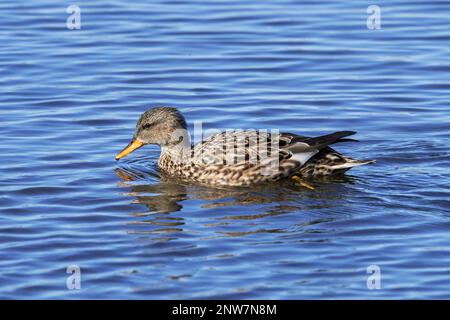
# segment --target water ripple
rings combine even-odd
[[[237,0],[208,3],[196,1],[135,1],[132,6],[120,0],[78,3],[82,11],[82,30],[66,30],[65,5],[43,0],[31,3],[0,2],[4,22],[0,28],[0,71],[1,161],[0,200],[0,298],[134,298],[138,299],[185,298],[245,299],[352,298],[449,298],[449,164],[450,160],[449,99],[449,3],[445,1],[381,1],[382,30],[367,30],[365,4],[323,0],[263,2],[256,4]],[[356,158],[376,158],[378,164],[353,170],[345,177],[312,182],[317,190],[304,190],[290,182],[251,189],[211,188],[181,183],[160,175],[156,167],[158,148],[145,147],[117,164],[113,156],[130,141],[138,114],[153,105],[175,105],[185,114],[191,127],[194,120],[202,120],[204,130],[235,128],[274,128],[311,135],[340,130],[357,130],[360,143],[337,145],[339,150]],[[66,290],[67,266],[76,264],[82,268],[82,291]],[[382,290],[367,290],[367,266],[375,264],[382,269]]]

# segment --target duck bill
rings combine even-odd
[[[118,160],[124,157],[130,153],[143,146],[144,144],[144,143],[136,139],[133,139],[120,153],[116,155],[115,159]]]

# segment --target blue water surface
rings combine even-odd
[[[252,299],[339,299],[450,298],[450,2],[397,0],[363,1],[316,0],[238,1],[121,1],[117,0],[64,2],[34,1],[0,1],[0,175],[0,299],[92,299],[192,299],[197,298]],[[252,189],[221,190],[160,179],[156,166],[158,147],[145,147],[117,163],[113,156],[129,142],[139,113],[156,104],[179,107],[192,127],[194,121],[203,121],[203,129],[252,128],[273,128],[313,136],[340,130],[356,130],[359,143],[337,144],[336,149],[354,158],[377,158],[377,164],[353,169],[344,178],[314,182],[315,191],[290,184]],[[66,268],[72,264],[81,267],[81,290],[68,290]],[[67,29],[67,7],[73,3],[81,8],[81,29]],[[381,29],[367,29],[368,6],[376,3],[381,9]],[[367,267],[377,265],[381,273],[381,289],[369,289]]]

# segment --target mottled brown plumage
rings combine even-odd
[[[270,133],[262,131],[226,131],[209,137],[192,147],[184,118],[175,108],[165,107],[149,109],[142,115],[137,124],[133,140],[115,159],[119,159],[145,144],[157,144],[161,146],[161,153],[158,163],[158,167],[167,174],[181,179],[205,184],[221,186],[247,186],[265,183],[269,183],[294,176],[309,177],[324,176],[343,173],[352,167],[375,162],[372,160],[354,160],[335,151],[329,145],[340,142],[355,141],[344,138],[355,133],[351,131],[343,131],[318,137],[311,138],[289,133]]]

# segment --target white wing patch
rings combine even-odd
[[[317,151],[319,150],[313,150],[315,151],[303,152],[293,153],[292,158],[298,161],[303,165],[312,157],[319,152]]]

